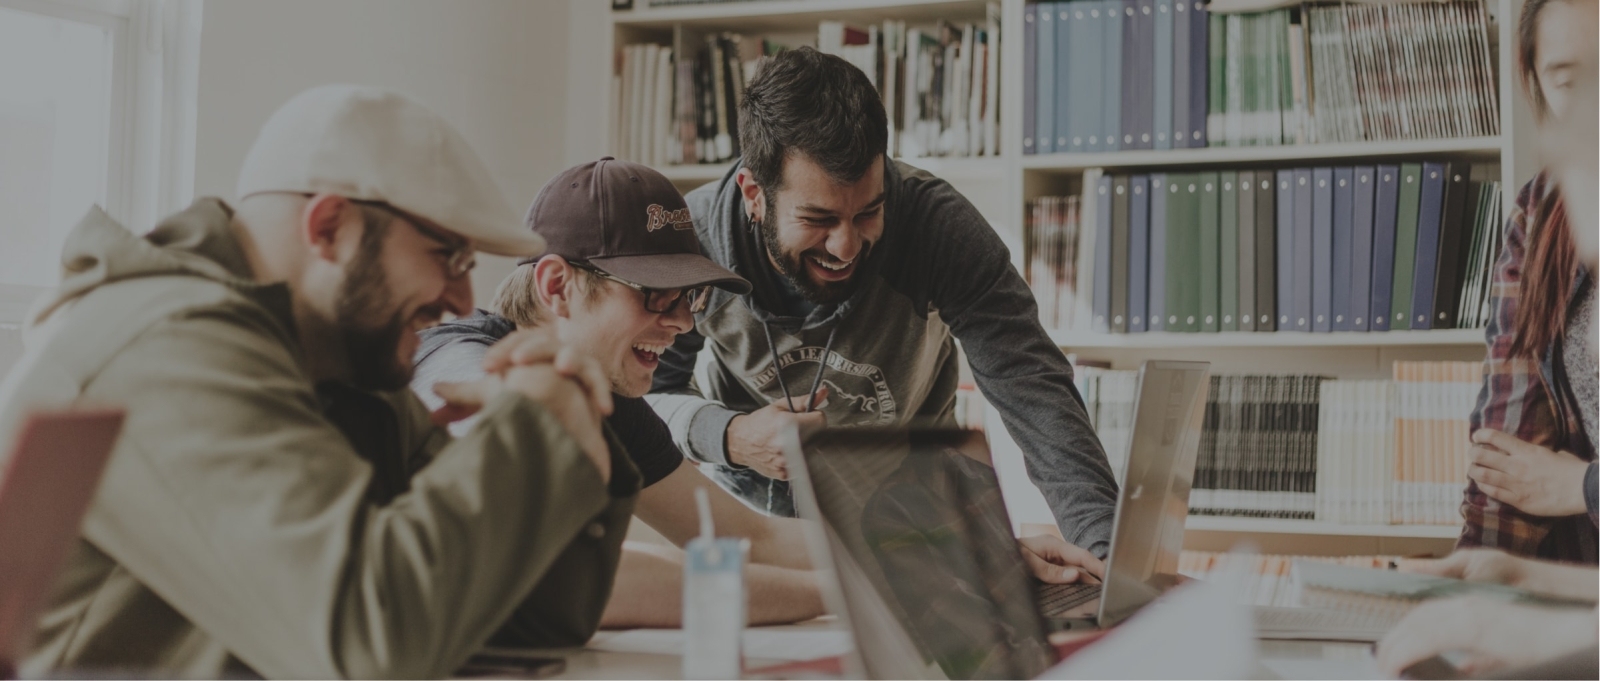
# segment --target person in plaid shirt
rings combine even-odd
[[[1543,172],[1521,189],[1492,282],[1484,385],[1470,420],[1476,448],[1461,509],[1465,522],[1457,547],[1497,547],[1513,554],[1592,564],[1597,561],[1595,384],[1594,337],[1595,295],[1592,271],[1580,261],[1565,203],[1549,175]],[[1573,83],[1592,73],[1597,40],[1591,30],[1595,5],[1577,0],[1531,0],[1525,4],[1519,27],[1519,63],[1522,85],[1542,124],[1561,126],[1562,113],[1578,115],[1568,108]]]

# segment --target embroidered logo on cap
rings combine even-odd
[[[674,230],[688,230],[693,228],[692,218],[689,210],[684,208],[668,212],[662,205],[652,204],[647,207],[647,212],[649,219],[647,225],[647,232],[652,232],[664,228],[670,224]]]

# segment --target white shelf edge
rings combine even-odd
[[[1237,147],[1211,147],[1196,149],[1164,150],[1146,150],[1098,153],[1072,153],[1023,156],[1022,164],[1023,169],[1069,171],[1091,168],[1111,168],[1144,166],[1189,165],[1267,161],[1295,161],[1383,156],[1387,157],[1442,153],[1500,154],[1504,149],[1505,139],[1500,136],[1489,137],[1325,144]]]
[[[1163,332],[1116,334],[1054,330],[1050,332],[1051,339],[1060,347],[1071,349],[1138,349],[1258,347],[1389,347],[1396,346],[1483,345],[1484,329],[1450,329],[1446,330],[1417,331],[1307,333],[1303,332],[1260,332],[1175,333]]]
[[[611,12],[611,23],[621,26],[657,26],[673,23],[706,21],[725,22],[749,19],[774,18],[793,18],[797,20],[811,20],[846,13],[876,12],[912,9],[925,11],[929,8],[972,6],[982,7],[985,0],[828,0],[752,0],[739,2],[717,2],[644,8]],[[649,0],[635,0],[646,5]]]
[[[732,167],[730,162],[711,164],[688,164],[655,166],[654,168],[669,180],[676,181],[689,181],[702,180],[707,181],[718,180]]]
[[[1005,156],[989,157],[934,157],[900,158],[895,159],[929,172],[943,179],[998,178],[1007,166]],[[710,164],[686,164],[653,166],[662,175],[673,181],[718,180],[730,169],[731,162]]]
[[[1198,531],[1346,536],[1386,537],[1436,539],[1455,539],[1460,535],[1461,527],[1454,525],[1345,525],[1312,520],[1295,520],[1260,518],[1192,515],[1187,518],[1185,530]]]

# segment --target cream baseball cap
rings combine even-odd
[[[325,85],[304,91],[279,108],[264,126],[244,162],[235,193],[241,199],[262,192],[332,193],[352,199],[384,202],[472,240],[479,251],[524,258],[544,252],[545,240],[523,226],[497,187],[484,164],[461,135],[442,118],[411,98],[383,88],[347,85]]]

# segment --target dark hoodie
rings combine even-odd
[[[784,387],[799,400],[817,379],[831,391],[823,410],[831,426],[951,422],[960,372],[955,340],[960,339],[977,383],[1025,454],[1028,473],[1051,507],[1064,538],[1103,557],[1108,548],[1116,497],[1115,480],[1073,383],[1071,365],[1040,325],[1036,303],[998,235],[966,199],[946,182],[897,161],[886,165],[884,235],[858,267],[858,289],[846,302],[803,310],[787,303],[781,278],[769,275],[763,243],[745,214],[732,169],[720,180],[686,195],[700,242],[714,261],[748,278],[756,288],[746,297],[715,289],[706,310],[696,314],[696,326],[663,355],[649,401],[667,421],[680,447],[692,458],[715,465],[702,468],[746,500],[775,514],[794,514],[788,483],[769,480],[748,469],[727,465],[725,434],[729,420],[784,398]],[[693,383],[696,356],[708,343],[712,354],[708,386]]]
[[[485,375],[481,364],[489,347],[517,329],[515,323],[499,315],[480,309],[472,315],[419,332],[420,345],[414,357],[415,373],[411,385],[412,389],[431,410],[443,404],[432,389],[436,382],[459,382],[475,380]],[[643,398],[631,398],[613,394],[614,411],[604,422],[626,449],[626,453],[639,469],[644,487],[649,487],[674,472],[683,463],[683,456],[672,440],[671,432]],[[472,418],[451,425],[451,430],[464,432],[474,423]]]

